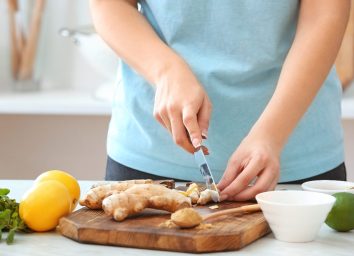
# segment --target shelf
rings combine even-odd
[[[52,115],[111,115],[111,102],[100,100],[95,98],[93,93],[89,92],[67,89],[65,90],[56,90],[33,92],[15,93],[17,92],[0,92],[0,114],[41,114],[45,115],[49,114]]]
[[[36,92],[17,93],[13,92],[0,92],[0,114],[40,114],[63,115],[111,115],[111,103],[107,100],[96,99],[93,92],[65,89],[67,90],[52,90]],[[350,119],[354,119],[354,84],[345,91],[342,102],[342,119],[346,120]]]

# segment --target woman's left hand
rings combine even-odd
[[[218,188],[221,192],[221,200],[242,201],[251,199],[261,192],[272,190],[276,187],[279,178],[280,170],[280,148],[277,146],[272,144],[271,140],[248,135],[242,142],[229,160],[227,167],[221,180],[218,185]],[[249,186],[252,181],[256,180],[253,186]]]

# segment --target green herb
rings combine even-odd
[[[17,203],[15,199],[10,199],[7,195],[9,194],[10,190],[6,188],[0,188],[0,243],[2,239],[2,235],[3,231],[8,231],[6,239],[6,243],[9,244],[13,243],[15,232],[20,231],[28,232],[29,230],[22,219],[20,218],[19,213],[19,203]]]

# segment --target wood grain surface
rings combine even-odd
[[[92,210],[83,208],[61,219],[58,228],[61,234],[79,242],[140,248],[198,253],[237,250],[251,243],[257,239],[269,233],[270,229],[261,212],[251,213],[242,215],[224,216],[206,222],[212,225],[207,229],[205,224],[203,228],[199,227],[191,229],[182,229],[175,227],[164,227],[160,225],[164,223],[170,218],[170,214],[162,211],[147,209],[140,214],[132,217],[122,222],[117,222],[104,214],[102,210]],[[218,209],[213,210],[206,206],[199,206],[194,209],[203,215],[221,210],[245,205],[251,203],[244,203],[227,202],[220,203]]]

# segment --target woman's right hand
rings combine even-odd
[[[189,67],[185,62],[181,61],[180,63],[165,70],[156,83],[156,90],[154,108],[154,116],[160,124],[164,126],[171,134],[175,143],[192,154],[197,147],[201,146],[202,137],[207,137],[208,130],[212,107],[211,103],[205,91]]]

